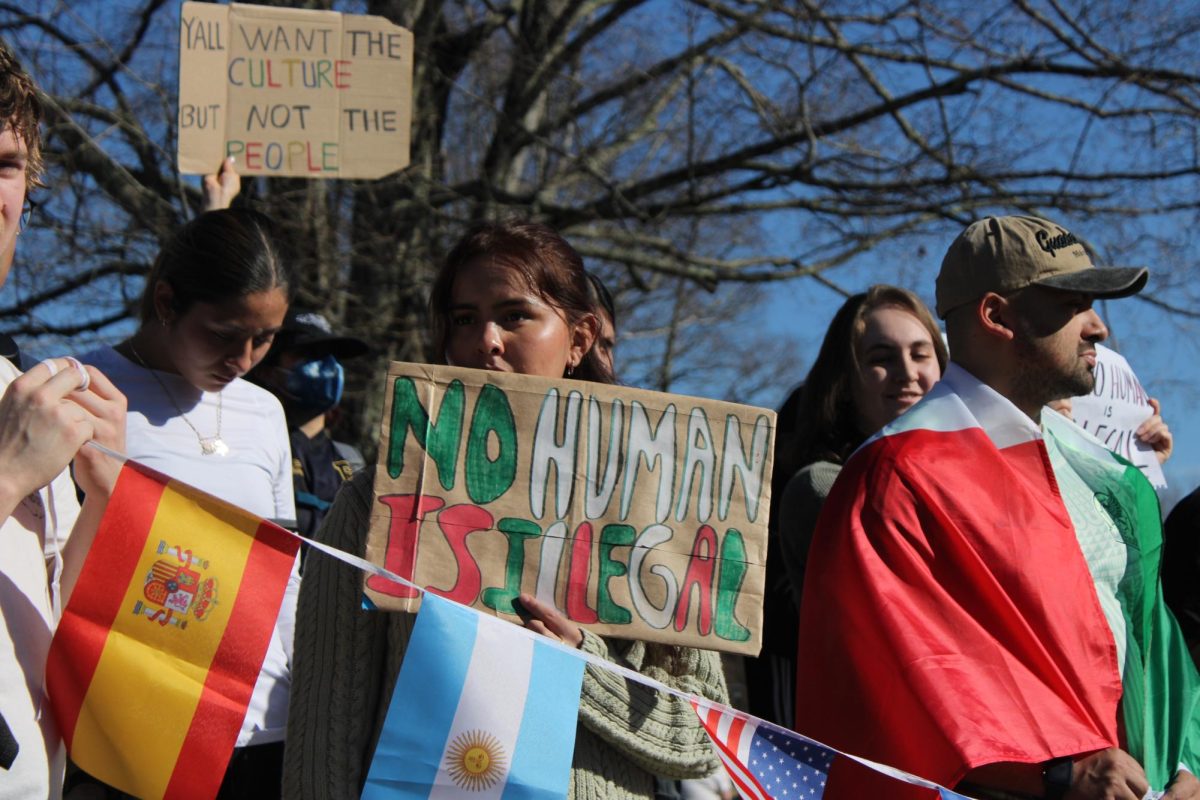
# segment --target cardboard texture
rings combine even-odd
[[[602,384],[398,362],[390,366],[366,557],[431,591],[488,612],[513,618],[512,598],[526,591],[553,605],[581,626],[599,634],[750,654],[759,652],[775,415],[771,410]],[[369,576],[365,593],[380,609],[414,611],[420,603],[415,591],[391,581]]]
[[[240,174],[320,178],[378,178],[409,164],[413,55],[412,33],[380,17],[239,4],[221,5],[185,1],[181,10],[178,162],[184,174],[213,174],[226,156],[236,157]]]
[[[1119,353],[1101,344],[1096,344],[1095,387],[1088,395],[1072,398],[1072,417],[1075,422],[1094,436],[1109,449],[1137,466],[1157,490],[1166,490],[1167,484],[1162,467],[1152,447],[1138,440],[1135,434],[1140,425],[1154,413],[1147,394],[1127,360]]]

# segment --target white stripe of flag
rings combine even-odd
[[[525,707],[533,659],[534,641],[531,637],[511,635],[509,623],[480,614],[473,649],[458,706],[446,740],[447,744],[441,760],[436,783],[429,795],[431,799],[470,798],[477,800],[499,799],[504,791],[512,764]],[[475,732],[482,732],[498,741],[503,751],[503,761],[493,782],[485,788],[458,787],[451,776],[450,750],[455,743]]]
[[[748,770],[746,764],[749,758],[750,746],[758,724],[723,711],[716,707],[705,704],[703,708],[693,699],[692,704],[714,744],[718,755],[740,795],[749,800],[773,800]],[[745,724],[738,726],[733,725],[738,718]]]

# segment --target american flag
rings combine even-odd
[[[845,757],[839,752],[804,737],[728,707],[693,699],[692,703],[731,779],[745,800],[819,800],[824,794],[830,769],[836,758]],[[937,793],[938,800],[970,800],[964,796],[930,782],[896,769],[855,758],[863,764],[898,780],[925,787]]]
[[[829,770],[837,752],[796,734],[763,724],[757,719],[725,707],[702,706],[693,701],[693,705],[716,748],[719,756],[741,796],[749,800],[816,800],[823,795]]]

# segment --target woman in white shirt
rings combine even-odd
[[[136,460],[263,517],[291,522],[295,517],[289,444],[283,409],[270,393],[241,378],[266,354],[289,306],[294,274],[273,240],[271,220],[260,214],[240,209],[211,211],[188,223],[166,242],[147,279],[140,310],[141,324],[135,334],[116,346],[87,353],[83,360],[100,368],[128,396],[127,452]],[[278,798],[290,681],[290,663],[298,574],[294,573],[219,796]]]

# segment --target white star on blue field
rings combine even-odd
[[[835,752],[803,740],[787,736],[771,730],[758,728],[751,743],[749,767],[764,789],[778,800],[814,800],[823,794],[827,777]]]

